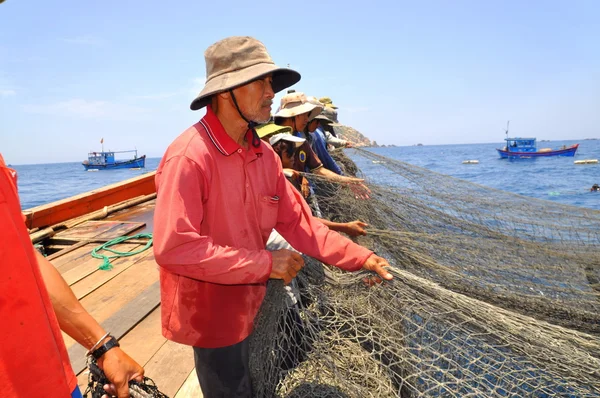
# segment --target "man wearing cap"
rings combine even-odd
[[[255,126],[269,121],[273,94],[299,82],[300,76],[296,71],[275,66],[264,45],[252,37],[229,37],[214,44],[205,51],[207,81],[204,88],[191,105],[192,110],[206,108],[206,115],[174,140],[161,160],[156,174],[157,198],[154,221],[154,254],[160,269],[162,332],[171,341],[193,346],[197,374],[204,397],[250,397],[252,392],[249,374],[249,356],[248,337],[252,331],[254,319],[264,298],[267,279],[282,279],[287,285],[304,266],[300,254],[285,249],[269,252],[264,248],[271,231],[275,228],[296,250],[348,271],[373,270],[383,279],[393,278],[385,269],[387,261],[327,228],[312,217],[309,208],[285,177],[278,156],[256,135]]]
[[[321,131],[327,144],[331,145],[336,148],[345,147],[351,147],[353,146],[352,142],[336,137],[334,127],[342,125],[338,122],[337,112],[335,109],[326,106],[321,114],[325,120],[320,120],[318,129]]]
[[[339,175],[343,175],[343,172],[329,153],[325,139],[322,130],[319,132],[319,123],[323,120],[328,120],[326,116],[324,116],[322,112],[311,119],[309,121],[306,128],[306,137],[310,142],[310,146],[322,162],[324,167],[333,172]],[[309,102],[315,104],[321,104],[315,97],[307,97]]]

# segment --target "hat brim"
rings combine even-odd
[[[317,105],[307,102],[302,104],[291,108],[284,108],[279,110],[273,117],[289,118],[306,113],[309,113],[308,117],[310,121],[311,120],[322,112],[323,108]]]
[[[333,121],[326,116],[322,114],[320,114],[311,119],[311,121],[314,120],[320,120],[324,121],[328,123],[334,123]]]
[[[277,143],[281,141],[285,141],[294,143],[296,147],[300,147],[306,140],[303,138],[294,136],[294,135],[287,133],[279,133],[270,138],[269,142],[271,145],[275,145]]]
[[[291,127],[287,126],[280,126],[272,123],[261,126],[258,126],[256,129],[258,135],[261,139],[275,134],[282,133],[286,133],[290,134],[294,131]]]
[[[272,89],[276,93],[285,89],[297,83],[301,78],[299,73],[291,69],[277,67],[276,65],[268,63],[261,63],[240,70],[220,75],[206,82],[205,86],[198,96],[193,100],[190,106],[190,110],[198,110],[208,105],[211,101],[211,97],[216,94],[244,85],[271,74],[273,75]]]

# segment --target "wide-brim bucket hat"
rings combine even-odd
[[[337,112],[336,110],[330,107],[326,106],[323,110],[321,114],[321,116],[323,116],[327,118],[331,123],[329,124],[332,126],[343,126],[338,122]]]
[[[286,93],[282,98],[280,108],[274,116],[276,118],[289,118],[306,113],[309,113],[308,118],[310,120],[322,112],[323,106],[319,104],[315,104],[308,101],[307,97],[301,92]]]
[[[198,110],[208,105],[214,95],[246,84],[272,74],[272,89],[276,93],[297,83],[301,77],[299,73],[291,69],[276,66],[263,43],[252,37],[233,36],[222,40],[212,45],[205,51],[206,73],[207,78],[204,87],[197,97],[193,100],[190,106],[191,110]]]
[[[313,118],[312,120],[321,120],[329,124],[331,124],[335,123],[334,121],[330,120],[327,116],[322,113]]]

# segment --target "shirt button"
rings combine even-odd
[[[237,150],[238,153],[242,153],[242,149],[241,148]]]

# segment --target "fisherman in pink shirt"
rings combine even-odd
[[[278,155],[256,135],[255,126],[269,120],[274,94],[300,81],[297,71],[276,66],[262,43],[250,37],[229,37],[214,44],[205,51],[207,81],[204,88],[191,105],[192,110],[206,109],[206,115],[197,123],[186,130],[170,145],[162,159],[156,174],[157,197],[154,231],[154,254],[160,267],[162,327],[163,333],[168,339],[193,347],[198,378],[204,397],[251,397],[248,342],[255,317],[264,298],[268,279],[282,279],[287,285],[304,266],[303,258],[296,252],[284,249],[270,252],[264,249],[271,232],[275,228],[297,251],[348,271],[370,270],[387,280],[393,278],[385,269],[387,261],[328,228],[312,217],[310,209],[299,193],[286,179]]]

